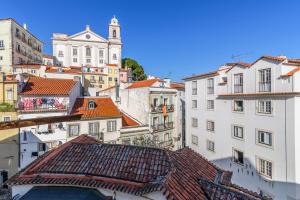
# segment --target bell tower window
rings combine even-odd
[[[116,30],[113,30],[113,38],[116,38]]]

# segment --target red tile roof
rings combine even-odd
[[[241,66],[247,68],[251,67],[251,64],[249,63],[241,62],[238,62],[234,63],[227,63],[227,65],[231,66],[226,72],[226,73],[232,69],[237,66]]]
[[[10,186],[17,185],[42,185],[69,186],[95,188],[100,188],[118,191],[139,196],[156,191],[161,191],[167,200],[205,200],[209,195],[209,199],[218,200],[221,195],[224,199],[257,200],[261,198],[258,195],[230,184],[231,173],[220,169],[189,148],[185,148],[174,152],[162,149],[137,146],[106,144],[102,144],[93,138],[85,135],[81,135],[75,139],[68,142],[40,157],[18,174],[5,183]]]
[[[43,58],[54,59],[54,56],[47,54],[43,54]]]
[[[139,88],[146,87],[151,87],[154,83],[159,82],[164,82],[163,80],[155,78],[156,79],[151,79],[140,81],[133,82],[130,86],[127,87],[127,89]]]
[[[179,83],[171,82],[170,86],[171,88],[180,89],[185,89],[185,85],[183,83]]]
[[[110,97],[84,97],[80,98],[77,98],[73,107],[71,114],[81,114],[83,119],[84,118],[111,118],[122,117],[121,113]],[[95,104],[95,108],[93,109],[89,109],[88,104],[92,100]]]
[[[106,64],[107,66],[116,67],[118,65],[116,64]]]
[[[201,78],[206,78],[216,76],[218,75],[219,70],[216,70],[214,71],[202,74],[195,75],[188,77],[183,78],[183,80],[187,81],[190,80]]]
[[[33,76],[30,76],[22,92],[20,92],[20,95],[42,95],[46,96],[57,95],[67,96],[72,89],[77,83],[77,82],[72,80],[66,79],[45,78]]]
[[[136,122],[136,121],[126,114],[122,112],[122,127],[128,127],[139,126],[140,124]]]
[[[300,67],[298,67],[290,71],[283,75],[281,76],[284,77],[291,76],[295,74],[296,72],[300,71]]]

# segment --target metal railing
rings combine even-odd
[[[234,93],[243,93],[243,85],[234,85]]]
[[[49,105],[45,104],[47,105],[36,106],[38,105],[29,106],[25,106],[22,104],[20,104],[19,107],[19,111],[22,112],[41,112],[45,111],[43,112],[52,111],[65,111],[69,108],[68,107],[67,105],[61,105],[58,107],[53,106]]]
[[[271,92],[271,82],[259,82],[259,92]]]
[[[166,122],[168,123],[156,124],[152,125],[152,128],[154,132],[159,131],[167,130],[169,129],[173,129],[173,122]]]
[[[163,106],[165,105],[160,104],[162,105],[154,106],[152,103],[151,106],[151,112],[163,112]],[[166,108],[167,112],[173,112],[174,110],[174,105],[172,104],[168,105],[166,105]]]

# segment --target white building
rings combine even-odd
[[[80,94],[80,83],[72,80],[59,79],[55,79],[35,77],[31,76],[26,83],[22,91],[19,95],[18,104],[19,102],[19,119],[27,119],[68,115],[70,112],[70,108],[72,108],[76,99]],[[66,122],[54,123],[20,128],[20,167],[21,169],[28,165],[40,155],[49,150],[65,142],[67,138]]]
[[[87,25],[85,30],[79,33],[69,36],[65,34],[55,33],[53,35],[53,54],[58,60],[62,66],[87,66],[100,67],[106,64],[117,64],[119,68],[121,68],[122,50],[122,46],[120,30],[120,26],[117,19],[113,17],[109,25],[109,33],[108,40],[92,31],[88,25]]]
[[[291,200],[300,198],[300,160],[299,156],[300,150],[299,136],[300,126],[299,122],[300,118],[300,76],[299,59],[288,59],[284,56],[273,57],[269,56],[263,56],[251,64],[241,63],[230,63],[210,73],[185,78],[186,84],[186,121],[187,145],[224,169],[233,171],[233,182],[245,186],[254,191],[259,192],[276,200]]]
[[[174,106],[177,100],[176,98],[177,90],[171,87],[169,79],[162,80],[160,79],[155,78],[131,83],[121,84],[116,92],[116,87],[112,87],[102,91],[99,95],[107,95],[111,96],[121,110],[133,117],[143,124],[148,125],[151,136],[156,145],[164,148],[168,148],[172,149],[177,146],[178,139],[177,130],[177,121],[175,112],[178,108]],[[127,144],[135,144],[135,141],[131,140]]]
[[[22,26],[13,19],[9,18],[7,19],[0,19],[0,71],[8,72],[12,72],[12,67],[14,64],[18,64],[31,63],[29,64],[38,63],[42,63],[42,54],[43,44],[40,40],[27,30],[26,23]]]

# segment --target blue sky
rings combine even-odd
[[[237,59],[232,59],[232,55],[240,55],[239,60],[251,62],[261,55],[286,55],[293,58],[300,57],[300,1],[251,0],[181,0],[108,0],[104,1],[96,0],[92,1],[34,0],[8,0],[1,2],[0,18],[14,17],[19,23],[27,23],[29,30],[45,43],[44,52],[52,53],[51,38],[53,32],[72,34],[82,31],[86,24],[90,24],[92,30],[101,35],[107,37],[109,21],[114,14],[118,18],[121,25],[121,32],[124,45],[123,52],[123,57],[130,57],[135,59],[143,65],[147,74],[163,77],[168,76],[177,81],[186,76],[199,73],[207,72],[216,68],[222,63],[237,61]]]

